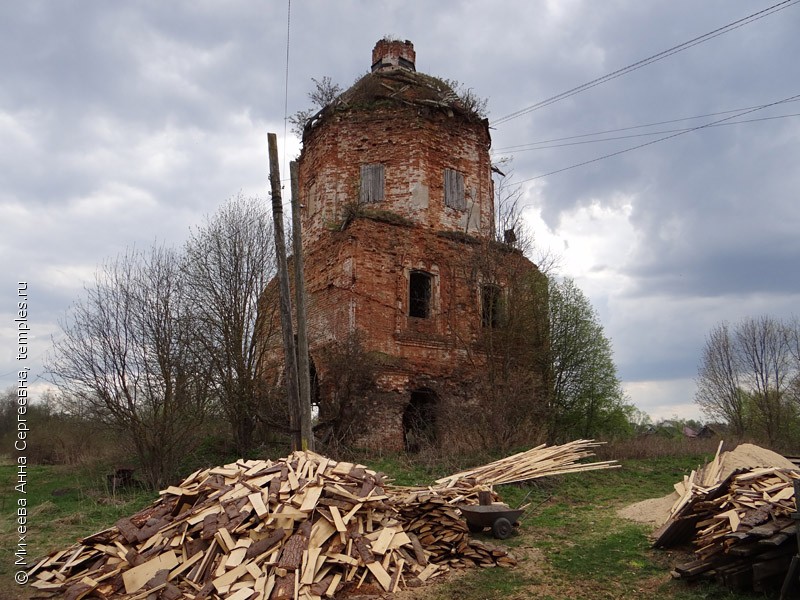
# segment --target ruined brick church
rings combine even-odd
[[[370,71],[306,123],[298,169],[314,397],[321,421],[339,418],[338,426],[352,445],[390,450],[414,449],[422,440],[434,445],[447,436],[447,415],[469,403],[480,402],[473,389],[485,376],[486,353],[485,332],[502,326],[508,285],[523,277],[542,277],[534,265],[512,246],[495,241],[495,211],[488,121],[465,104],[445,81],[417,72],[413,43],[383,39],[374,46]],[[332,361],[330,349],[356,337],[363,352],[372,358],[374,385],[342,414],[342,361]],[[280,362],[276,336],[272,358]]]

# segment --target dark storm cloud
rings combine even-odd
[[[284,134],[284,114],[307,108],[311,79],[329,76],[345,88],[369,70],[373,43],[386,34],[414,41],[420,71],[457,80],[486,99],[492,121],[769,6],[745,1],[577,1],[408,3],[355,0],[327,3],[304,0],[292,2],[289,87],[285,93],[287,3],[194,1],[114,3],[91,1],[6,3],[0,6],[0,192],[2,268],[9,282],[25,276],[36,285],[42,348],[55,323],[99,263],[132,245],[147,246],[156,239],[181,244],[190,228],[237,191],[266,195],[266,130]],[[794,117],[694,132],[528,183],[524,200],[539,217],[537,239],[551,238],[565,251],[564,274],[575,277],[598,309],[615,348],[621,374],[645,395],[648,381],[690,380],[705,331],[721,317],[789,310],[800,291],[795,265],[798,261],[800,118]],[[529,151],[503,150],[509,146],[763,104],[797,94],[800,6],[792,7],[580,94],[492,128],[495,156],[513,156],[514,179],[520,181],[644,143],[648,137]],[[754,113],[747,118],[800,112],[800,102]],[[297,140],[289,139],[288,159],[298,150]],[[718,116],[663,128],[709,122]],[[4,358],[0,374],[15,367]],[[690,398],[663,400],[686,406]]]

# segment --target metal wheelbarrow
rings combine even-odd
[[[513,509],[504,504],[496,503],[483,505],[464,505],[458,506],[467,523],[468,529],[475,534],[487,528],[491,528],[493,536],[498,539],[507,539],[512,535],[514,526],[524,511],[524,507],[519,509]]]

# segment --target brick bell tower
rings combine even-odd
[[[500,266],[487,273],[479,267],[493,237],[494,207],[488,121],[465,104],[444,80],[417,72],[415,48],[410,41],[378,40],[372,52],[371,71],[306,122],[298,164],[308,305],[309,343],[317,385],[322,436],[328,426],[352,445],[390,450],[415,449],[422,444],[446,443],[448,433],[444,414],[473,399],[471,383],[481,378],[480,365],[485,356],[479,345],[483,330],[496,324],[491,314],[497,308],[506,282],[522,273],[539,273],[535,266],[517,251],[492,249]],[[373,384],[357,398],[349,398],[345,407],[339,386],[341,364],[332,360],[332,350],[357,337],[372,363]],[[279,345],[272,355],[279,362]]]

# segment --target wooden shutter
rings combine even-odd
[[[466,210],[466,205],[463,174],[453,169],[445,169],[444,176],[445,206],[459,210]]]
[[[380,164],[361,165],[360,197],[359,199],[360,203],[373,203],[383,201],[384,197],[384,166]]]

